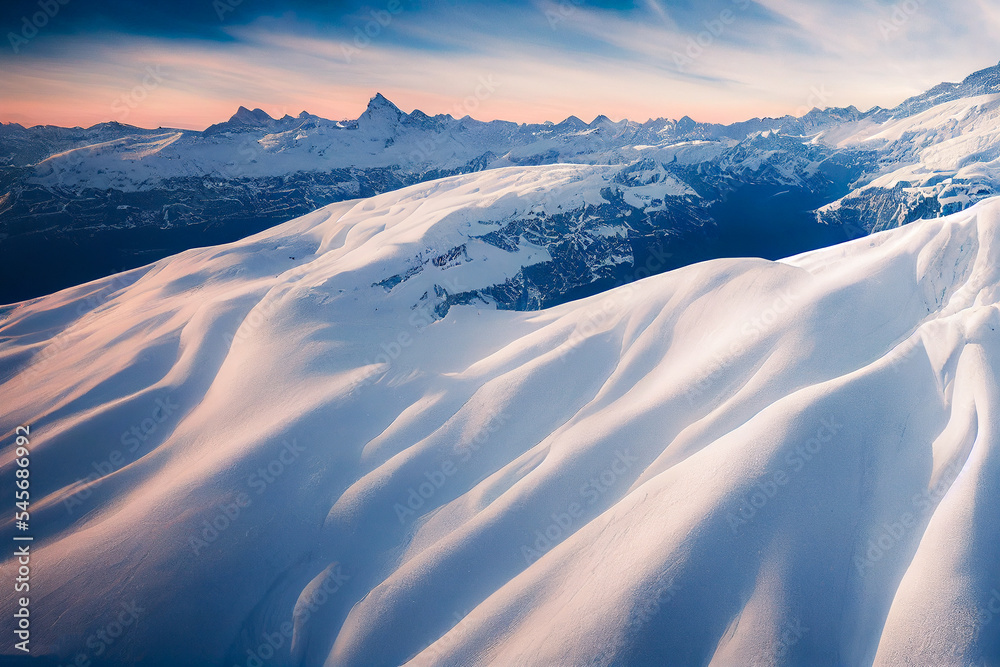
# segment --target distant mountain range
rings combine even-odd
[[[567,163],[610,166],[600,200],[551,211],[539,192],[540,215],[512,222],[514,229],[545,228],[562,288],[549,294],[514,290],[497,301],[504,308],[535,308],[601,289],[634,273],[651,253],[661,258],[657,271],[721,256],[759,256],[774,259],[922,218],[958,211],[998,191],[1000,65],[977,72],[961,83],[940,85],[891,109],[816,109],[801,117],[763,118],[727,125],[700,123],[688,118],[614,122],[601,115],[589,123],[572,116],[559,123],[521,124],[402,111],[379,93],[357,120],[331,121],[307,113],[275,119],[260,109],[240,108],[232,117],[201,132],[163,128],[148,130],[111,122],[84,129],[0,124],[0,303],[19,301],[144,264],[188,248],[235,240],[333,202],[364,197],[447,176],[503,167]],[[604,224],[628,229],[626,249],[570,239],[571,222],[580,218],[593,230]],[[616,265],[615,278],[600,277],[610,252],[640,263]]]

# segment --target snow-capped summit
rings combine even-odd
[[[247,134],[256,132],[267,133],[286,131],[293,128],[302,126],[303,121],[312,121],[322,119],[303,110],[298,116],[292,116],[288,114],[276,119],[260,108],[251,110],[244,106],[240,106],[237,111],[228,121],[212,125],[202,132],[202,136],[213,137],[223,133]]]
[[[258,125],[265,125],[276,120],[263,110],[256,108],[252,111],[241,105],[236,113],[230,118],[229,123],[242,124],[251,126]]]
[[[374,112],[381,109],[389,109],[398,114],[403,114],[398,107],[379,92],[377,92],[369,101],[367,107],[367,111]]]
[[[589,125],[575,115],[571,115],[562,121],[554,125],[554,128],[574,131],[585,130]]]
[[[971,74],[959,83],[942,83],[921,94],[908,99],[895,108],[887,112],[893,118],[907,117],[921,113],[935,106],[960,99],[995,93],[1000,93],[1000,64],[977,71]]]
[[[852,235],[960,210],[1000,191],[1000,146],[995,131],[998,66],[975,73],[960,84],[944,84],[895,110],[814,109],[801,117],[761,118],[725,125],[698,122],[691,118],[612,122],[602,115],[587,123],[573,115],[559,123],[521,124],[402,110],[378,92],[356,120],[332,121],[305,113],[274,119],[262,110],[243,107],[229,120],[199,132],[171,129],[148,130],[109,124],[86,128],[0,126],[0,164],[10,168],[0,210],[0,232],[30,247],[11,262],[0,262],[0,302],[25,298],[148,261],[150,243],[162,255],[198,244],[185,229],[211,228],[227,241],[333,202],[393,190],[424,180],[494,168],[565,163],[621,166],[654,160],[671,173],[671,180],[696,193],[704,205],[661,215],[674,194],[671,186],[604,211],[609,228],[654,215],[667,228],[643,231],[641,236],[674,234],[679,226],[701,226],[705,209],[711,209],[704,241],[727,237],[722,227],[739,200],[753,208],[774,196],[782,213],[774,235],[737,233],[728,253],[777,256],[776,237],[809,239],[813,247]],[[43,250],[82,257],[28,293],[2,294],[30,266],[26,258]],[[99,237],[115,234],[130,239],[120,247],[138,247],[137,253],[108,259]],[[61,230],[55,237],[36,232],[39,219]],[[79,252],[93,241],[95,252]]]
[[[631,124],[629,120],[624,120],[616,122],[607,117],[606,115],[601,114],[596,117],[586,126],[590,129],[595,130],[601,133],[616,133],[628,131]]]
[[[379,138],[388,139],[393,136],[399,123],[406,115],[399,108],[380,93],[376,93],[369,102],[365,111],[357,120],[358,128],[371,135],[373,139]]]
[[[967,208],[976,202],[1000,193],[1000,171],[997,166],[1000,154],[1000,65],[973,74],[960,84],[943,84],[924,95],[913,98],[894,110],[867,114],[864,118],[825,130],[819,139],[848,150],[870,151],[878,157],[873,168],[848,194],[818,210],[819,217],[831,223],[851,224],[871,230],[880,230],[905,224],[915,219],[944,215]]]
[[[203,132],[204,136],[210,136],[224,132],[244,132],[272,128],[277,121],[259,107],[249,111],[245,106],[240,106],[234,115],[227,121],[210,126]]]
[[[86,641],[123,607],[143,610],[127,640],[103,644],[101,659],[120,664],[257,664],[314,665],[875,664],[971,665],[1000,662],[995,609],[1000,596],[1000,522],[994,507],[1000,490],[1000,198],[952,216],[922,222],[784,260],[722,259],[689,266],[539,312],[499,310],[475,296],[437,313],[442,299],[500,283],[526,265],[545,262],[551,226],[513,237],[500,235],[547,193],[542,209],[574,208],[573,198],[599,203],[608,166],[552,165],[498,169],[448,178],[329,206],[231,245],[193,249],[141,268],[18,305],[0,314],[0,397],[2,429],[31,424],[32,560],[45,567],[32,581],[31,650],[67,663],[91,648]],[[662,165],[650,160],[628,174],[629,181],[675,187]],[[583,217],[567,221],[591,230],[589,241],[616,234]],[[8,514],[0,531],[8,543],[16,528]],[[0,600],[9,609],[16,593],[7,586]],[[589,242],[571,226],[573,244]]]

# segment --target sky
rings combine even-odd
[[[797,115],[826,106],[889,107],[942,81],[957,81],[1000,60],[1000,4],[992,0],[900,0],[517,0],[459,2],[455,0],[384,0],[316,3],[299,0],[3,0],[0,11],[0,121],[85,127],[112,120],[139,126],[201,129],[230,117],[239,106],[260,107],[275,117],[307,111],[331,119],[357,118],[377,91],[405,110],[527,122],[558,121],[574,114],[587,122],[602,113],[615,120],[689,116],[705,122],[732,122],[759,116]]]

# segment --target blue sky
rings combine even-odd
[[[271,0],[186,0],[164,3],[97,0],[7,0],[0,9],[0,121],[86,126],[111,119],[138,125],[201,128],[230,116],[237,106],[260,107],[275,116],[305,110],[330,118],[356,118],[377,90],[404,109],[530,122],[562,119],[573,113],[587,121],[602,113],[615,119],[690,116],[700,120],[728,122],[756,116],[803,112],[814,106],[890,106],[943,80],[957,80],[1000,59],[1000,6],[989,0],[944,3],[937,0],[809,0],[633,0],[540,0],[485,2],[387,0],[315,3]]]

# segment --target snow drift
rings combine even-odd
[[[1000,395],[1000,201],[778,262],[747,259],[704,262],[540,312],[497,311],[485,303],[457,304],[441,317],[432,304],[457,283],[472,287],[500,282],[538,250],[527,245],[504,254],[485,247],[449,254],[539,188],[576,176],[575,166],[504,169],[447,179],[364,200],[335,204],[235,244],[187,251],[149,266],[17,305],[0,315],[0,393],[4,434],[25,423],[32,429],[33,651],[113,663],[262,665],[965,664],[1000,661],[1000,522],[994,508],[1000,485]],[[13,479],[13,449],[8,436],[0,463],[2,479]],[[124,609],[139,619],[109,634]]]

